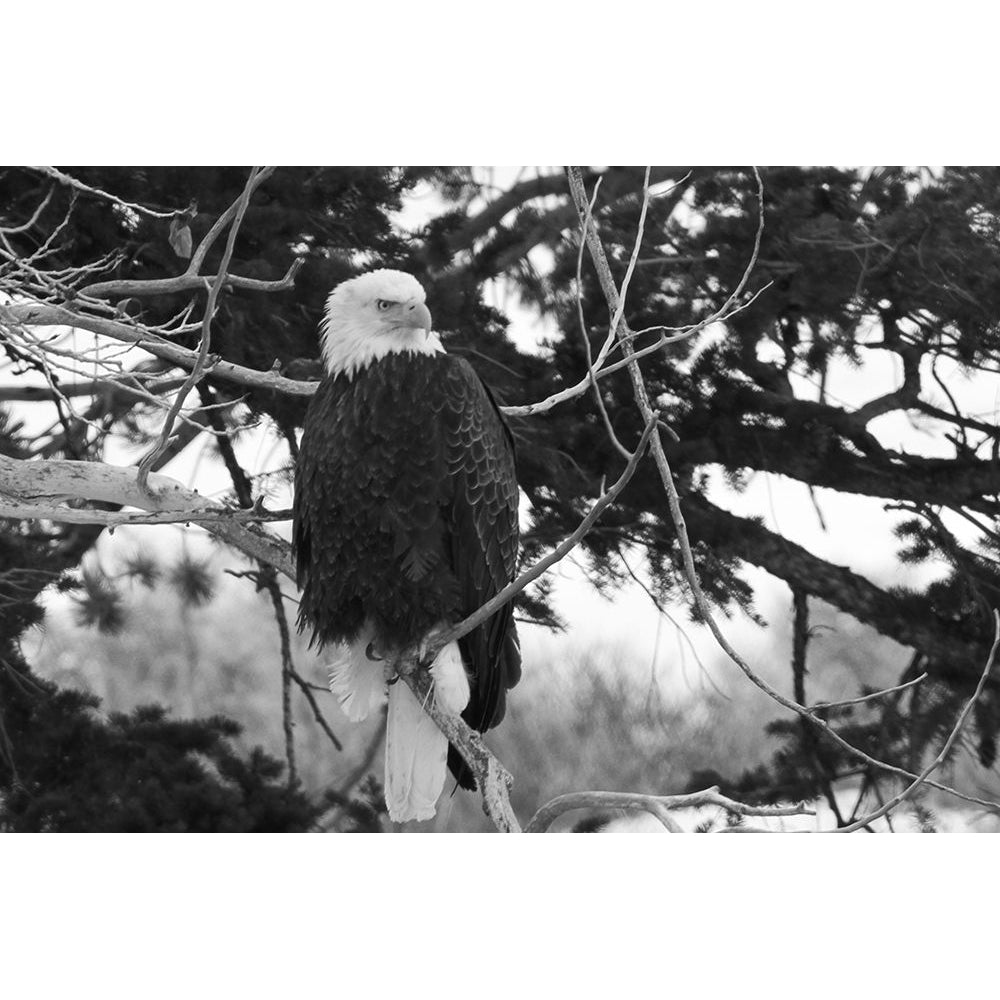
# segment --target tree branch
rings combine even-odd
[[[267,562],[294,581],[296,575],[289,543],[254,524],[241,524],[239,519],[242,515],[204,497],[168,476],[152,473],[148,478],[149,494],[138,488],[134,468],[114,466],[102,463],[61,460],[30,461],[14,459],[0,455],[0,478],[2,493],[13,500],[12,506],[54,505],[70,500],[97,501],[133,507],[152,512],[188,513],[195,511],[219,514],[219,521],[206,521],[205,528],[248,556]],[[34,516],[48,516],[38,511]],[[53,519],[58,512],[52,509]]]
[[[138,466],[137,478],[140,489],[145,490],[148,474],[158,456],[165,448],[170,437],[174,423],[187,395],[203,377],[211,343],[212,322],[218,297],[234,250],[236,237],[248,206],[251,195],[264,171],[254,166],[240,197],[237,201],[234,216],[219,270],[211,284],[204,313],[199,348],[189,376],[179,391],[164,421],[158,442]]]
[[[584,808],[605,808],[645,810],[658,818],[670,832],[684,832],[670,814],[672,810],[710,806],[717,806],[737,815],[767,816],[815,815],[815,811],[802,802],[786,806],[752,806],[735,801],[721,794],[717,785],[705,790],[689,794],[659,796],[633,793],[591,791],[565,794],[554,798],[539,809],[524,828],[525,833],[544,833],[559,815],[572,810]]]

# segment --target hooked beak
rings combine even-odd
[[[414,329],[420,329],[424,331],[425,338],[429,335],[432,329],[432,319],[429,311],[424,303],[410,305],[406,311],[406,317],[407,325]]]

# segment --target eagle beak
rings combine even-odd
[[[426,305],[422,303],[409,305],[407,312],[407,322],[412,328],[424,330],[425,338],[430,334],[432,328],[432,320],[431,315]]]

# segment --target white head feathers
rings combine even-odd
[[[444,352],[439,336],[431,331],[431,316],[425,304],[425,291],[411,274],[382,268],[344,282],[335,287],[329,296],[320,330],[324,363],[329,374],[345,373],[349,379],[359,370],[391,353],[410,353],[431,354]]]

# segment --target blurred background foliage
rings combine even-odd
[[[1000,171],[994,168],[794,168],[763,169],[766,228],[744,308],[720,330],[646,356],[642,364],[652,394],[679,441],[664,441],[682,494],[701,582],[721,614],[770,622],[791,642],[789,597],[762,609],[751,566],[803,596],[810,616],[796,624],[808,661],[772,663],[775,680],[813,700],[847,697],[928,673],[927,681],[903,695],[839,714],[843,733],[877,757],[915,769],[948,731],[986,660],[997,597],[998,436],[995,415],[964,404],[957,383],[996,373],[1000,308]],[[206,546],[114,545],[97,527],[3,522],[0,821],[12,828],[373,829],[379,826],[377,725],[350,728],[320,691],[316,695],[344,749],[337,752],[300,698],[294,703],[300,783],[289,785],[274,757],[282,757],[281,658],[273,615],[253,579],[224,577],[240,560]],[[294,289],[274,294],[229,289],[220,300],[212,349],[232,362],[297,378],[319,378],[317,326],[329,288],[359,270],[392,265],[417,274],[449,350],[467,355],[504,403],[532,402],[579,381],[587,367],[576,296],[577,222],[560,170],[497,174],[469,168],[357,168],[280,168],[255,194],[236,243],[232,273],[275,280],[301,259]],[[681,698],[592,641],[544,663],[541,638],[507,720],[491,741],[516,776],[515,807],[523,817],[550,795],[574,789],[677,791],[712,779],[743,798],[828,798],[845,786],[875,800],[891,783],[859,767],[762,702],[745,709],[715,693]],[[243,189],[246,168],[65,168],[67,174],[125,200],[184,215],[172,226],[13,167],[0,172],[0,219],[12,257],[36,257],[50,295],[86,313],[84,268],[101,259],[101,278],[160,278],[183,271],[185,256]],[[629,292],[627,317],[640,345],[712,314],[739,282],[758,224],[757,184],[748,168],[662,167],[651,170],[654,191]],[[603,483],[618,477],[622,465],[590,393],[540,416],[512,420],[527,502],[523,555],[531,563],[570,532]],[[720,502],[719,475],[738,494],[761,472],[836,494],[867,497],[902,513],[883,543],[886,565],[931,567],[923,583],[878,584],[767,525],[762,511],[739,515]],[[199,389],[202,426],[180,429],[169,457],[180,462],[213,431],[210,448],[233,500],[286,498],[305,401],[208,377]],[[664,607],[684,602],[678,545],[652,468],[643,469],[583,545],[580,564],[611,603],[635,575]],[[109,391],[50,406],[50,419],[19,431],[9,410],[0,429],[4,454],[133,462],[158,428],[161,412],[126,393]],[[620,282],[633,250],[642,196],[642,168],[594,167],[583,170],[602,237]],[[953,767],[978,787],[994,785],[1000,690],[990,683]],[[862,369],[875,356],[891,356],[896,374],[862,405],[846,406],[827,389],[839,372]],[[641,429],[624,370],[600,381],[602,399],[617,436],[633,443]],[[118,310],[142,324],[162,324],[189,305],[192,295],[120,300]],[[595,354],[610,320],[597,283],[585,265],[580,304]],[[548,627],[576,625],[543,585],[523,597],[518,615]],[[144,790],[172,787],[174,769],[204,778],[187,812],[160,808]],[[512,307],[540,317],[548,334],[540,344],[514,336],[498,287]],[[900,446],[885,418],[902,414],[933,442],[924,454]],[[5,388],[40,369],[36,360],[6,343]],[[103,750],[91,759],[59,736],[63,725],[90,727]],[[12,297],[38,294],[9,262],[0,265],[0,290]],[[132,779],[113,764],[148,743],[151,772]],[[450,828],[478,828],[476,804],[455,796]],[[322,667],[296,642],[293,656],[303,676],[322,687]],[[48,805],[54,774],[67,775],[69,805]],[[818,639],[817,622],[838,621],[837,640]],[[167,363],[144,358],[143,373],[177,374]],[[47,630],[39,635],[41,595],[53,610]],[[219,262],[221,243],[207,257],[208,273]],[[405,222],[419,198],[431,207]],[[195,332],[175,339],[194,348]]]

